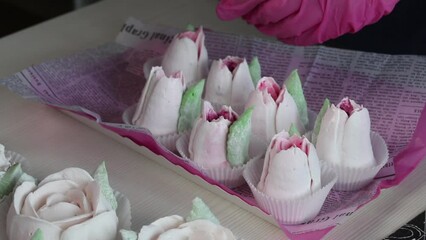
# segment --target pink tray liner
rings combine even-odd
[[[425,104],[414,133],[409,143],[394,159],[395,177],[389,180],[382,180],[378,187],[376,194],[370,201],[372,201],[380,195],[382,189],[390,188],[399,184],[407,177],[426,156],[426,104]],[[239,197],[243,201],[252,206],[258,206],[252,199],[245,198],[237,194],[229,188],[208,177],[204,176],[201,172],[182,161],[183,160],[157,143],[152,136],[143,132],[114,127],[103,123],[98,123],[103,127],[120,135],[131,140],[138,145],[146,147],[156,154],[164,157],[172,163],[183,168],[190,173],[200,177],[210,184],[218,186],[229,194]],[[290,239],[301,239],[305,240],[314,239],[319,239],[326,235],[330,231],[335,227],[333,226],[320,230],[298,234],[293,234],[287,230],[285,225],[280,225],[281,228]],[[92,116],[82,112],[70,111],[76,114],[95,120]],[[359,210],[363,205],[358,207]],[[60,108],[56,106],[51,107]]]

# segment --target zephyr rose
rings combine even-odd
[[[163,57],[161,64],[166,74],[167,75],[171,75],[178,71],[182,71],[185,77],[186,84],[189,86],[206,77],[208,73],[208,54],[204,43],[205,37],[202,26],[196,32],[190,31],[177,34],[167,49]]]
[[[293,199],[303,197],[311,194],[321,188],[321,171],[318,157],[314,146],[304,137],[300,137],[294,134],[291,138],[287,132],[283,131],[274,136],[267,150],[264,161],[264,164],[260,180],[258,184],[258,189],[267,195],[279,199]]]
[[[77,239],[84,240],[100,239],[107,240],[116,238],[118,223],[118,218],[116,212],[101,192],[101,188],[97,181],[94,180],[90,174],[83,170],[78,168],[69,168],[48,176],[37,185],[33,182],[23,182],[15,191],[12,204],[7,217],[7,232],[9,239],[18,240],[28,240],[39,228],[43,233],[44,239],[55,240],[73,240]]]
[[[326,112],[322,120],[316,146],[320,159],[338,165],[357,168],[364,167],[372,167],[376,165],[370,137],[370,119],[368,110],[354,101],[348,98],[344,98],[337,106],[332,105]]]
[[[150,76],[143,90],[134,115],[132,120],[132,124],[149,129],[153,135],[158,136],[165,135],[177,132],[177,127],[179,115],[179,110],[182,98],[182,95],[186,87],[182,72],[177,72],[169,77],[166,75],[161,67],[153,67],[151,71]]]
[[[246,104],[245,108],[253,107],[252,120],[252,138],[257,138],[259,137],[268,142],[269,142],[276,133],[275,119],[276,115],[277,107],[276,101],[279,95],[281,90],[279,86],[276,82],[272,77],[264,77],[259,80],[257,85],[256,90],[251,92],[247,103]]]
[[[138,240],[167,240],[171,239],[178,240],[195,240],[199,239],[208,240],[232,240],[236,239],[230,230],[217,224],[205,219],[200,219],[192,221],[186,222],[182,217],[177,215],[173,215],[159,219],[147,226],[143,226],[138,236]]]
[[[244,106],[250,94],[254,89],[254,87],[248,65],[245,59],[237,57],[228,56],[224,59],[215,60],[212,64],[206,81],[205,94],[205,99],[211,102],[223,105],[238,106]]]
[[[239,116],[233,111],[231,107],[223,106],[220,112],[216,113],[212,105],[208,102],[204,100],[203,111],[201,117],[196,122],[191,132],[188,150],[192,160],[205,168],[213,168],[230,166],[227,160],[227,151],[226,153],[228,130],[229,127]]]

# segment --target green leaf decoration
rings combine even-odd
[[[187,222],[192,221],[199,219],[203,219],[208,220],[214,223],[220,225],[219,221],[206,204],[199,198],[197,197],[192,201],[193,205],[192,210],[191,210],[189,215],[186,219]]]
[[[120,233],[122,240],[137,240],[138,237],[136,232],[129,230],[122,229],[121,228]]]
[[[289,134],[291,136],[296,135],[300,137],[301,135],[297,128],[295,127],[293,123],[290,125]]]
[[[195,29],[194,25],[190,24],[189,23],[186,27],[186,30],[189,31],[193,31],[194,33]]]
[[[312,137],[312,142],[315,146],[316,144],[317,138],[320,131],[322,120],[325,114],[329,108],[330,108],[331,104],[328,98],[325,99],[320,111],[317,116],[315,123],[313,132]]]
[[[257,56],[253,57],[249,65],[249,69],[250,73],[254,86],[257,86],[258,81],[261,79],[261,67],[259,61]]]
[[[34,234],[31,238],[31,240],[44,240],[44,236],[42,231],[39,227],[34,233]]]
[[[104,196],[111,205],[111,206],[115,211],[117,208],[118,204],[112,189],[109,183],[107,170],[105,164],[104,160],[98,167],[95,172],[94,175],[94,179],[97,181],[101,188],[101,191]]]
[[[187,89],[183,95],[179,111],[178,128],[178,133],[182,133],[188,130],[192,129],[193,123],[199,116],[201,112],[202,102],[202,94],[204,89],[205,81],[204,79]]]
[[[0,180],[0,199],[8,195],[13,192],[15,186],[23,173],[20,163],[13,164],[15,165],[10,166],[6,172]]]
[[[253,111],[253,107],[249,107],[251,108],[246,109],[244,113],[230,126],[229,131],[227,138],[227,159],[231,166],[239,166],[245,164],[249,159],[248,153],[251,131],[251,118]]]
[[[294,69],[284,83],[288,91],[295,101],[295,102],[297,106],[301,121],[305,127],[307,126],[309,122],[307,109],[307,105],[303,92],[302,84],[300,78],[298,74],[297,69]]]

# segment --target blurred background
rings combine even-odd
[[[426,17],[424,16],[426,11],[426,0],[401,0],[390,15],[384,17],[378,22],[364,28],[356,34],[347,34],[339,38],[324,43],[324,45],[333,47],[365,51],[382,53],[397,54],[409,54],[426,55]],[[4,0],[0,0],[0,38],[12,33],[57,16],[80,8],[101,0]]]
[[[99,0],[0,0],[0,38],[15,32],[63,14],[88,5]]]

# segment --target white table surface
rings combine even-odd
[[[127,195],[132,204],[133,228],[137,229],[159,217],[171,214],[186,215],[190,208],[192,198],[198,196],[204,199],[224,225],[232,229],[235,234],[246,239],[286,239],[280,229],[180,176],[115,141],[60,112],[49,107],[24,100],[0,86],[0,142],[10,149],[20,153],[29,159],[32,167],[31,172],[34,176],[40,178],[66,167],[75,166],[84,168],[90,171],[95,169],[101,160],[106,160],[112,185]],[[0,39],[0,77],[8,76],[32,64],[36,64],[52,58],[64,56],[80,50],[97,46],[103,43],[113,41],[120,28],[128,16],[133,16],[145,22],[181,27],[191,23],[195,25],[201,24],[217,31],[231,32],[261,36],[254,28],[239,20],[224,23],[217,19],[214,10],[216,0],[180,0],[172,1],[160,0],[154,1],[106,0],[101,2],[43,23],[6,37]],[[382,239],[426,208],[426,160],[421,165],[399,186],[385,191],[374,201],[351,216],[349,220],[332,231],[327,238],[332,239]]]

